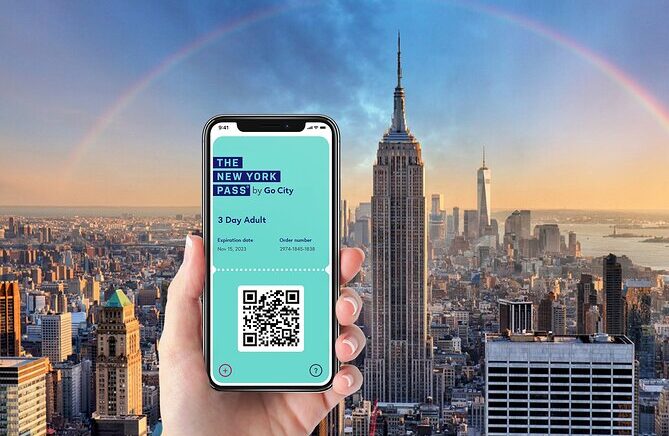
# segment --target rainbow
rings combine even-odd
[[[311,2],[292,2],[287,5],[279,5],[255,11],[236,20],[227,23],[195,39],[167,57],[135,82],[120,95],[118,99],[101,114],[87,131],[82,139],[73,147],[68,159],[68,169],[64,174],[71,174],[83,157],[88,147],[95,142],[121,112],[143,91],[157,79],[191,56],[195,54],[211,43],[226,35],[250,25]],[[495,6],[462,0],[443,0],[439,3],[449,3],[467,10],[489,16],[522,28],[567,50],[582,59],[601,72],[637,102],[669,133],[669,110],[646,89],[620,68],[596,52],[548,26],[530,18],[513,13]]]
[[[495,6],[472,1],[454,0],[445,0],[447,2],[471,11],[483,14],[517,26],[545,39],[565,49],[579,57],[601,72],[637,102],[656,120],[663,129],[669,133],[669,110],[646,89],[618,66],[584,45],[544,24],[524,16],[513,13]]]
[[[108,128],[118,114],[131,104],[136,97],[153,83],[157,79],[171,70],[185,60],[220,38],[250,25],[311,2],[303,1],[269,7],[257,10],[230,22],[224,24],[186,44],[176,51],[168,56],[152,69],[142,76],[121,94],[117,100],[100,115],[78,143],[72,148],[67,160],[67,170],[63,173],[66,175],[71,174],[85,155],[87,148],[96,141],[101,134]]]

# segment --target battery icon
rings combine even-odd
[[[320,129],[324,129],[327,127],[324,126],[320,126]]]

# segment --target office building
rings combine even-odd
[[[68,356],[72,354],[72,320],[71,313],[50,314],[43,315],[41,318],[42,326],[42,355],[48,357],[51,363],[58,363],[66,360]]]
[[[570,256],[577,257],[577,254],[581,255],[580,254],[577,245],[577,240],[576,233],[572,231],[568,231],[568,255]]]
[[[53,368],[60,371],[61,377],[62,400],[60,403],[60,415],[67,419],[73,419],[80,418],[82,409],[81,400],[82,387],[81,386],[82,377],[81,372],[81,364],[68,361],[64,362],[54,363]]]
[[[460,211],[459,207],[453,207],[452,211],[453,223],[453,231],[455,236],[458,236],[460,233]]]
[[[605,299],[605,313],[606,333],[613,334],[626,334],[624,322],[624,303],[622,293],[622,268],[615,255],[610,254],[604,258],[603,265],[603,288]]]
[[[478,231],[479,235],[485,234],[487,226],[490,226],[491,212],[491,170],[486,166],[485,157],[485,149],[484,147],[483,152],[482,166],[477,170],[477,203],[478,221],[479,227]]]
[[[0,406],[2,410],[0,414],[0,433],[8,435],[22,435],[41,436],[47,434],[46,395],[46,383],[45,378],[48,368],[48,360],[43,358],[0,357]]]
[[[500,333],[505,334],[506,332],[517,333],[531,332],[533,329],[533,310],[531,301],[512,301],[501,299],[499,301]]]
[[[477,210],[465,210],[463,213],[464,228],[463,230],[465,238],[471,241],[479,237],[479,219]]]
[[[420,144],[407,127],[405,116],[405,99],[401,81],[400,47],[398,34],[397,83],[394,94],[394,110],[391,125],[379,143],[376,162],[373,171],[372,222],[372,263],[374,296],[372,306],[372,330],[365,363],[364,398],[373,401],[391,401],[398,402],[423,401],[432,394],[432,340],[428,332],[426,261],[424,170]]]
[[[624,295],[626,327],[626,335],[635,344],[636,357],[639,363],[639,372],[640,378],[653,378],[656,376],[655,371],[655,332],[651,322],[651,313],[652,303],[651,290],[652,284],[647,280],[626,280],[624,287]]]
[[[355,238],[355,242],[356,246],[361,247],[369,247],[371,240],[371,218],[368,216],[361,216],[356,218],[354,225],[353,232]]]
[[[548,332],[553,330],[553,305],[557,300],[557,295],[554,291],[549,291],[546,295],[541,301],[539,305],[538,312],[538,316],[537,327],[538,331],[543,332]]]
[[[148,436],[148,431],[146,416],[140,415],[108,416],[103,416],[95,412],[92,417],[92,424],[93,434],[97,436],[116,436],[120,435],[129,436]]]
[[[552,326],[551,330],[554,334],[559,335],[565,335],[566,333],[567,316],[566,307],[564,304],[557,302],[553,302],[552,307]]]
[[[669,435],[669,387],[665,387],[660,393],[659,399],[657,405],[655,409],[655,420],[654,433],[657,435]]]
[[[588,335],[602,332],[603,330],[602,316],[600,310],[600,305],[592,305],[588,310],[585,315],[585,323],[584,334],[588,334]]]
[[[561,241],[559,228],[557,224],[541,224],[534,227],[534,236],[538,239],[541,252],[545,254],[558,255],[561,251]]]
[[[446,220],[445,217],[445,213],[441,208],[441,194],[432,194],[431,199],[431,209],[429,215],[429,239],[433,244],[445,241]]]
[[[106,302],[101,312],[101,317],[97,330],[97,344],[98,348],[96,366],[97,406],[96,412],[102,416],[129,415],[142,415],[142,376],[139,323],[135,316],[134,306],[120,288],[114,292]]]
[[[92,277],[87,280],[86,287],[86,296],[91,304],[100,303],[101,301],[101,282],[96,279],[96,278]]]
[[[5,281],[0,283],[0,356],[9,357],[19,356],[21,353],[21,312],[19,286],[18,281]]]
[[[527,239],[531,237],[531,210],[516,210],[509,215],[505,221],[505,235],[516,235],[518,239]]]
[[[358,206],[355,209],[355,216],[356,220],[360,218],[371,218],[371,202],[360,202]]]
[[[522,434],[615,434],[634,435],[634,412],[635,381],[633,344],[624,336],[611,336],[604,334],[588,336],[557,336],[541,334],[507,336],[487,335],[485,340],[486,418],[487,434],[491,436],[513,433]]]
[[[595,288],[592,275],[588,274],[581,274],[581,278],[577,286],[577,300],[576,304],[577,318],[577,327],[576,334],[582,334],[586,333],[585,323],[586,315],[592,306],[597,306],[597,292]],[[596,332],[588,332],[592,334]]]

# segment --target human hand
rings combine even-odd
[[[321,393],[221,392],[210,387],[202,351],[202,312],[200,300],[204,285],[205,263],[202,237],[188,236],[182,265],[169,287],[164,330],[159,345],[160,369],[160,402],[164,436],[179,435],[290,435],[309,434],[334,406],[361,387],[362,375],[355,366],[343,364],[334,378],[332,389]],[[358,356],[365,344],[365,336],[354,323],[361,311],[362,300],[351,288],[342,288],[336,306],[336,314],[341,327],[335,346],[337,358],[343,363],[351,361]],[[364,253],[355,247],[340,250],[340,283],[345,284],[357,274],[364,259]]]

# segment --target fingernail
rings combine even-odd
[[[355,315],[357,313],[358,309],[358,304],[355,298],[348,296],[344,297],[343,296],[343,300],[349,303],[353,308],[352,316],[353,315]]]
[[[350,349],[350,354],[353,355],[356,351],[358,347],[357,342],[354,338],[347,338],[343,340],[342,343],[347,345]]]
[[[341,376],[345,379],[347,383],[347,387],[349,387],[349,388],[353,385],[354,381],[352,376],[347,374]]]

